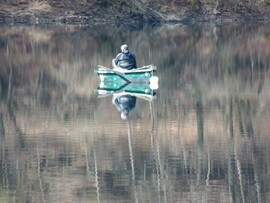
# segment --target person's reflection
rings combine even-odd
[[[130,111],[135,108],[136,104],[136,97],[132,95],[128,94],[114,94],[112,98],[112,103],[116,106],[117,110],[121,112],[121,118],[122,120],[126,120]]]

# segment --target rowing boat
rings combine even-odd
[[[113,69],[98,65],[98,69],[95,70],[95,73],[99,76],[99,80],[102,81],[119,82],[123,83],[127,82],[131,83],[149,83],[151,77],[153,77],[156,70],[156,66],[153,65],[143,66],[136,69],[128,70],[122,69],[124,70],[114,69]]]

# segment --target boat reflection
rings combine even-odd
[[[129,114],[136,106],[137,98],[145,100],[151,102],[155,97],[156,99],[156,89],[151,89],[151,88],[150,84],[142,83],[122,83],[101,81],[98,88],[94,91],[98,94],[99,97],[103,97],[112,96],[112,104],[114,104],[116,108],[120,113],[121,118],[122,120],[126,120],[127,119]]]

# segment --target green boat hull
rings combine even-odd
[[[154,74],[154,72],[156,69],[156,67],[151,65],[147,66],[141,67],[140,68],[131,70],[123,70],[119,71],[105,67],[99,66],[99,68],[94,72],[99,76],[99,80],[101,81],[120,82],[124,82],[143,83],[148,83],[150,79]]]

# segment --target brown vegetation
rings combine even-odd
[[[126,24],[140,24],[144,22],[158,23],[159,22],[169,22],[192,23],[207,21],[210,22],[228,22],[252,20],[262,20],[267,21],[269,18],[269,13],[270,9],[268,1],[232,0],[183,0],[175,1],[151,0],[147,1],[143,0],[117,0],[113,1],[103,0],[99,1],[95,0],[86,1],[82,0],[78,0],[74,1],[68,0],[63,1],[59,0],[46,0],[42,1],[22,0],[10,0],[6,1],[2,0],[0,3],[0,23],[19,23],[42,24],[60,23],[69,24],[97,24],[101,23]]]

